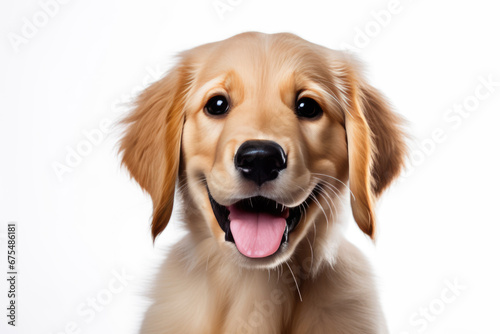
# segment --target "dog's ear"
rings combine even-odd
[[[350,93],[348,111],[345,116],[349,161],[349,180],[352,193],[351,204],[354,218],[361,230],[373,239],[375,235],[374,201],[399,173],[403,166],[406,153],[405,135],[402,129],[402,119],[392,111],[382,94],[368,84],[357,72],[353,71],[349,81]]]
[[[153,202],[153,215],[151,225],[153,240],[164,230],[170,218],[173,208],[176,182],[179,170],[182,131],[184,122],[184,109],[185,95],[188,90],[188,68],[181,63],[168,72],[165,77],[149,86],[138,98],[133,111],[123,122],[127,127],[124,136],[121,141],[122,162],[143,189],[149,193]]]

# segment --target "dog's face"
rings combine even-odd
[[[346,189],[349,180],[353,213],[360,228],[373,238],[374,231],[373,201],[398,173],[403,159],[404,145],[397,118],[377,92],[362,80],[355,65],[343,54],[307,42],[293,35],[246,33],[221,42],[204,45],[182,54],[180,62],[165,78],[151,86],[141,95],[136,109],[126,121],[131,124],[122,142],[123,161],[137,180],[152,196],[154,207],[152,228],[154,238],[165,228],[172,210],[176,179],[186,208],[191,230],[201,238],[214,238],[224,253],[245,266],[272,267],[289,259],[311,234],[324,234],[336,213],[336,204]]]

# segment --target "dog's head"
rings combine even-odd
[[[375,231],[374,201],[400,171],[404,157],[405,146],[399,120],[379,93],[365,82],[355,61],[345,54],[316,45],[290,34],[275,34],[245,33],[226,40],[197,47],[181,54],[178,64],[162,79],[146,89],[138,99],[136,108],[126,120],[128,127],[121,144],[123,162],[137,181],[152,197],[154,208],[152,227],[153,238],[163,231],[171,216],[177,182],[191,230],[201,238],[211,238],[230,256],[247,266],[270,267],[289,259],[314,230],[314,238],[322,238],[332,220],[336,205],[349,184],[352,210],[355,220],[362,231],[373,238]]]

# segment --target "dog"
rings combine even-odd
[[[290,33],[269,34],[250,32],[181,52],[175,66],[161,79],[143,91],[130,114],[124,119],[125,129],[120,145],[121,159],[131,175],[152,198],[153,210],[151,227],[153,240],[167,227],[176,198],[188,234],[172,247],[156,278],[151,292],[152,302],[143,320],[141,333],[265,333],[317,334],[322,333],[386,333],[387,329],[369,264],[360,251],[343,237],[345,219],[339,219],[340,207],[349,200],[355,222],[368,237],[375,238],[376,226],[374,202],[403,168],[406,150],[402,118],[393,112],[385,98],[364,79],[360,64],[351,55],[314,44]]]

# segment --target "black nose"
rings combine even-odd
[[[275,142],[266,140],[251,140],[243,143],[237,151],[234,160],[236,169],[246,178],[253,181],[259,186],[263,184],[264,182],[273,180],[277,178],[280,171],[286,168],[286,156],[282,147]]]

